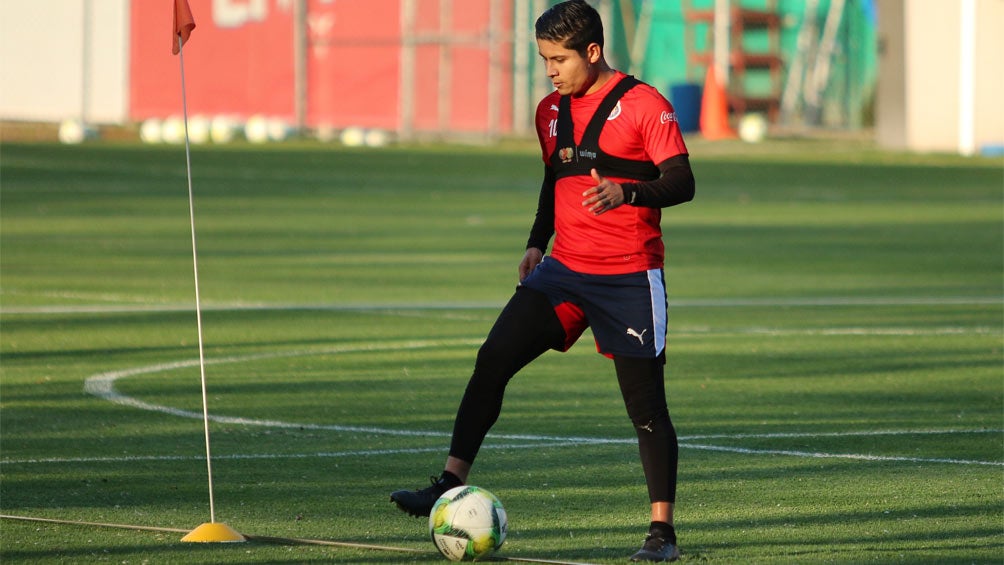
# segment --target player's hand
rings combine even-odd
[[[543,252],[539,249],[534,247],[529,247],[518,267],[519,281],[522,282],[542,260],[543,256]]]
[[[600,176],[595,168],[591,170],[591,174],[597,185],[582,193],[586,198],[581,204],[595,215],[599,215],[607,211],[617,207],[624,203],[624,194],[623,189],[620,184],[608,180]]]

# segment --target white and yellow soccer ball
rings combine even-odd
[[[443,555],[452,561],[476,560],[488,557],[504,543],[507,529],[507,515],[501,503],[491,492],[477,486],[466,485],[447,490],[435,503],[430,514],[429,523],[430,535],[434,544]]]

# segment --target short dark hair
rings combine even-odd
[[[537,19],[535,26],[535,34],[537,39],[549,41],[562,44],[566,48],[584,54],[588,46],[594,42],[602,48],[604,43],[602,22],[598,12],[584,0],[567,0],[556,5],[547,10]]]

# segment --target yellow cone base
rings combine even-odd
[[[245,542],[246,538],[241,534],[224,524],[220,523],[211,522],[205,523],[193,530],[181,539],[182,542],[202,542],[206,543],[219,542]]]

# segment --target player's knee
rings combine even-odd
[[[504,346],[499,345],[497,341],[488,340],[481,346],[476,357],[473,373],[470,380],[470,385],[485,391],[494,390],[503,390],[515,371],[511,365],[511,355]]]
[[[506,365],[507,349],[500,340],[495,340],[489,339],[484,342],[478,351],[475,362],[476,368],[482,371],[490,371]]]
[[[639,432],[654,433],[665,433],[672,429],[672,424],[667,410],[664,405],[661,409],[638,410],[629,412],[629,417],[633,425]]]

